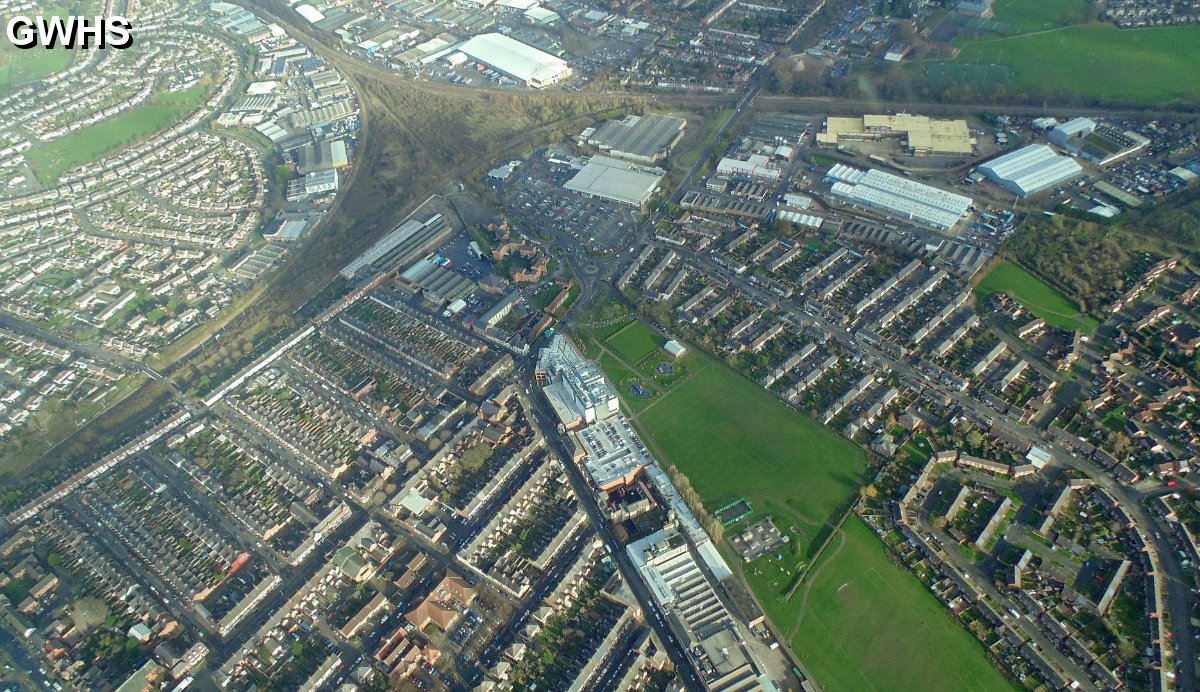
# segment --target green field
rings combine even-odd
[[[965,44],[955,64],[1008,67],[1014,73],[1008,88],[1043,89],[1047,94],[1068,93],[1101,100],[1145,103],[1200,102],[1200,26],[1119,30],[1111,25],[1095,23],[1015,37],[973,41]],[[936,78],[941,63],[926,64],[926,74]]]
[[[727,543],[721,547],[728,560],[743,572],[745,580],[777,628],[787,636],[798,654],[826,690],[998,690],[1011,689],[983,655],[983,649],[946,614],[941,604],[916,579],[888,561],[883,546],[860,520],[852,517],[823,556],[807,599],[805,582],[790,601],[783,597],[824,533],[821,527],[851,501],[862,482],[867,460],[863,450],[792,408],[706,353],[694,349],[680,361],[689,374],[643,406],[633,405],[633,420],[653,453],[683,472],[710,512],[738,498],[751,502],[755,516],[726,530],[728,535],[769,513],[793,543],[748,565],[741,562]],[[585,344],[592,353],[602,345],[610,351],[598,361],[611,381],[629,378],[638,358],[658,347],[664,338],[640,322],[617,333],[585,333]],[[628,392],[620,391],[628,406]],[[839,593],[839,585],[853,583]]]
[[[842,538],[835,540],[812,582],[800,628],[791,644],[818,682],[828,692],[877,690],[890,692],[981,691],[1015,689],[985,657],[982,645],[950,618],[942,604],[918,580],[889,561],[882,543],[861,520],[853,516],[844,526]]]
[[[666,339],[650,328],[644,322],[638,321],[632,323],[607,339],[606,345],[628,363],[635,365],[647,356],[658,350],[666,343]]]
[[[67,68],[73,60],[77,51],[60,48],[49,50],[40,49],[24,50],[16,48],[6,40],[0,42],[0,94],[7,92],[10,87],[16,87],[28,82],[40,79]]]
[[[1008,293],[1036,315],[1045,319],[1048,324],[1065,329],[1078,330],[1090,335],[1098,327],[1098,321],[1091,317],[1080,313],[1079,307],[1055,289],[1013,262],[1004,261],[994,267],[975,289],[981,301],[996,292]]]
[[[823,522],[851,497],[861,483],[867,457],[860,448],[792,409],[776,397],[720,363],[706,357],[707,364],[692,377],[671,389],[665,398],[639,418],[654,443],[688,478],[711,510],[739,496],[758,504],[773,500],[812,522]]]
[[[63,48],[22,50],[15,47],[8,40],[0,41],[0,94],[6,93],[11,89],[42,78],[67,68],[72,62],[77,51]],[[58,6],[52,7],[40,7],[38,13],[42,16],[56,16],[63,17],[73,14],[87,15],[92,13],[95,8],[82,6],[71,8]]]
[[[996,21],[1007,25],[1009,35],[1016,35],[1058,28],[1066,25],[1078,23],[1086,19],[1087,9],[1087,0],[997,0],[993,6]]]
[[[52,186],[64,171],[83,163],[93,161],[114,150],[130,144],[165,127],[196,110],[208,93],[207,87],[197,86],[181,92],[157,94],[144,103],[114,117],[47,143],[34,145],[25,156],[43,185]]]
[[[739,497],[750,501],[757,514],[772,513],[781,529],[793,534],[797,551],[784,565],[756,562],[746,577],[771,618],[781,623],[794,621],[798,603],[784,601],[798,562],[804,560],[822,535],[821,526],[852,499],[862,482],[867,459],[862,450],[702,351],[693,348],[678,364],[687,374],[666,384],[649,375],[641,381],[663,391],[648,400],[632,398],[629,387],[619,384],[628,381],[637,365],[634,358],[657,349],[665,339],[641,321],[609,337],[595,334],[609,351],[620,354],[620,360],[606,352],[598,361],[609,380],[615,383],[624,403],[652,450],[684,472],[710,512]]]

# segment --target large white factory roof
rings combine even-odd
[[[324,19],[325,15],[310,4],[302,4],[295,7],[295,11],[310,23],[315,23]]]
[[[564,184],[564,188],[584,194],[640,207],[652,196],[665,172],[661,169],[641,166],[609,157],[597,155],[592,157],[584,167],[570,180]]]
[[[966,217],[973,202],[971,198],[927,185],[875,169],[865,171],[841,164],[835,164],[826,176],[834,182],[832,188],[833,193],[870,206],[881,208],[917,221],[947,230]]]
[[[532,87],[539,88],[556,83],[570,74],[570,68],[564,60],[504,35],[497,33],[486,33],[475,36],[459,46],[458,50],[475,60],[486,64]]]
[[[1074,177],[1082,172],[1082,168],[1074,159],[1056,154],[1051,148],[1043,144],[1032,144],[1018,150],[999,157],[979,166],[979,171],[989,178],[1015,193],[1026,196],[1047,188]]]

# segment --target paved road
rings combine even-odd
[[[970,562],[953,546],[956,541],[937,529],[929,520],[927,516],[920,516],[919,522],[924,532],[932,535],[940,542],[941,554],[948,560],[990,599],[996,603],[1007,603],[1007,597],[996,588],[991,577],[983,573],[978,566]],[[1032,640],[1053,663],[1057,667],[1073,679],[1081,681],[1088,680],[1090,676],[1077,664],[1060,651],[1041,629],[1025,617],[1013,618],[1003,609],[1001,615],[1027,639]],[[1094,686],[1082,683],[1085,690],[1096,690]]]
[[[1118,482],[1106,471],[1091,461],[1079,457],[1051,440],[1045,432],[992,409],[968,394],[951,390],[938,390],[947,394],[964,410],[1017,438],[1047,449],[1053,454],[1056,463],[1080,471],[1119,500],[1139,526],[1143,527],[1151,538],[1151,548],[1157,552],[1166,573],[1167,609],[1170,620],[1178,675],[1177,686],[1181,692],[1196,689],[1195,643],[1192,638],[1191,615],[1191,590],[1195,577],[1182,567],[1164,533],[1169,535],[1167,527],[1150,515],[1143,504],[1149,495]],[[751,296],[776,304],[793,319],[810,321],[826,331],[853,352],[867,355],[890,366],[895,374],[918,391],[926,387],[924,374],[908,362],[895,359],[872,345],[858,340],[847,330],[805,310],[797,301],[781,299],[718,265],[705,255],[674,248],[678,252]]]
[[[621,574],[646,616],[647,622],[658,636],[676,668],[677,674],[689,689],[704,689],[700,678],[691,660],[673,631],[667,625],[640,573],[635,568],[624,546],[618,541],[606,516],[600,509],[590,486],[577,465],[571,462],[572,456],[557,433],[557,418],[540,390],[526,399],[528,408],[554,451],[567,462],[563,464],[576,495],[595,529],[607,546]],[[527,359],[521,364],[520,371],[531,382],[536,355]]]

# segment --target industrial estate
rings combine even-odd
[[[1196,690],[1200,636],[1200,430],[1200,8],[1163,0],[722,0],[577,3],[569,0],[0,1],[3,16],[124,16],[132,22],[133,46],[0,50],[0,688],[7,690],[448,690],[661,691]]]

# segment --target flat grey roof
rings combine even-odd
[[[641,116],[629,116],[620,120],[611,120],[603,123],[589,139],[590,143],[603,149],[610,149],[615,153],[624,153],[652,158],[672,143],[686,122],[684,119],[665,115],[650,114]]]
[[[563,185],[566,189],[636,206],[644,204],[655,191],[665,172],[659,169],[647,168],[605,156],[595,156],[570,180]]]

